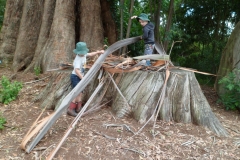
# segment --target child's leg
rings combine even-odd
[[[75,99],[75,100],[77,103],[76,112],[79,113],[82,107],[82,93],[80,93]]]
[[[67,113],[72,116],[76,117],[77,115],[76,111],[75,111],[77,107],[77,103],[80,96],[81,99],[81,96],[80,95],[78,96],[74,99],[72,101],[70,104],[70,107],[69,105]],[[81,80],[77,75],[71,74],[71,83],[73,89],[80,81]]]
[[[144,56],[145,55],[152,55],[154,47],[154,44],[145,44]],[[146,65],[149,66],[151,66],[150,59],[147,59],[146,61]]]

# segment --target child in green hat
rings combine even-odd
[[[75,60],[74,58],[73,66],[74,68],[71,75],[71,84],[73,89],[79,82],[80,82],[84,75],[84,64],[86,64],[86,57],[89,56],[94,56],[98,54],[103,54],[104,52],[104,50],[93,52],[88,53],[89,51],[85,42],[78,42],[76,45],[76,49],[73,50],[73,51],[76,55]],[[78,112],[80,112],[82,105],[82,93],[80,93],[70,104],[67,111],[68,115],[76,117]]]
[[[144,41],[145,46],[144,55],[150,55],[154,52],[153,51],[155,45],[154,42],[154,26],[152,22],[150,22],[149,18],[148,20],[148,15],[144,13],[142,13],[138,16],[134,16],[130,18],[133,19],[135,19],[135,17],[143,28],[143,35],[141,37]],[[151,65],[150,60],[151,59],[147,59],[146,61],[146,65],[149,66]]]

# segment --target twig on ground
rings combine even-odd
[[[3,125],[3,126],[9,128],[13,128],[13,129],[18,127],[9,126],[4,124]]]
[[[26,84],[30,84],[41,81],[50,77],[51,76],[46,76],[48,77],[45,77],[41,79],[33,81],[23,83]]]
[[[210,148],[212,148],[215,142],[215,136],[211,136],[211,137],[213,140]]]
[[[37,151],[46,150],[48,148],[46,147],[37,147],[39,148],[34,148],[33,151]]]
[[[112,127],[120,127],[124,128],[128,131],[133,133],[134,134],[135,134],[130,128],[128,125],[124,124],[121,125],[117,124],[103,124],[103,126],[107,127],[105,128]]]
[[[40,160],[38,159],[42,160],[38,157],[38,152],[34,151],[33,154],[34,152],[34,156],[32,158],[36,159],[34,160]]]
[[[185,142],[181,144],[182,146],[185,145],[186,146],[191,144],[195,142],[197,140],[192,140],[192,136],[191,139],[186,142]]]
[[[103,134],[96,131],[91,131],[94,132],[96,134],[100,135],[111,140],[115,140],[119,138],[116,138]]]
[[[237,130],[235,130],[230,127],[225,125],[225,127],[239,134],[240,134],[240,132]]]
[[[48,150],[52,147],[56,145],[53,145],[55,144],[51,145],[47,148],[46,147],[45,151],[42,151],[44,152],[40,155],[39,159],[40,157],[40,160],[41,160],[43,155],[44,155],[47,150]]]
[[[110,112],[110,113],[115,121],[116,121],[116,119],[114,115]]]
[[[146,157],[146,155],[143,151],[139,151],[135,149],[127,148],[120,148],[123,149],[128,150],[134,152],[135,152],[145,157]]]

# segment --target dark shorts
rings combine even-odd
[[[71,81],[72,88],[74,88],[81,80],[77,75],[73,74],[71,74],[71,79],[70,77]]]

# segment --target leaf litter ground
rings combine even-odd
[[[115,159],[122,160],[137,159],[150,160],[171,159],[175,160],[186,159],[240,159],[240,136],[239,113],[230,111],[225,111],[221,105],[217,103],[217,95],[213,88],[206,86],[201,87],[213,111],[218,118],[229,133],[229,137],[219,137],[207,129],[203,127],[192,124],[186,124],[171,122],[158,121],[155,130],[155,137],[151,134],[153,124],[148,124],[138,135],[133,137],[133,133],[128,130],[123,126],[128,126],[135,133],[143,126],[130,117],[119,119],[111,112],[111,108],[107,106],[100,110],[85,116],[81,119],[56,154],[54,159],[71,160],[79,159],[84,160],[94,159],[109,160]],[[32,101],[36,95],[38,95],[48,82],[48,78],[38,82],[25,84],[19,95],[17,100],[7,105],[0,104],[0,111],[7,120],[6,128],[0,132],[0,160],[36,160],[45,159],[59,142],[73,119],[65,114],[62,115],[31,153],[27,154],[25,151],[20,149],[20,143],[30,127],[42,111],[37,102]],[[23,83],[33,81],[37,78],[31,73],[17,73],[14,76],[9,68],[0,68],[0,77],[4,75]],[[44,117],[54,111],[48,110],[44,112]],[[40,79],[49,76],[46,74],[40,74]]]

